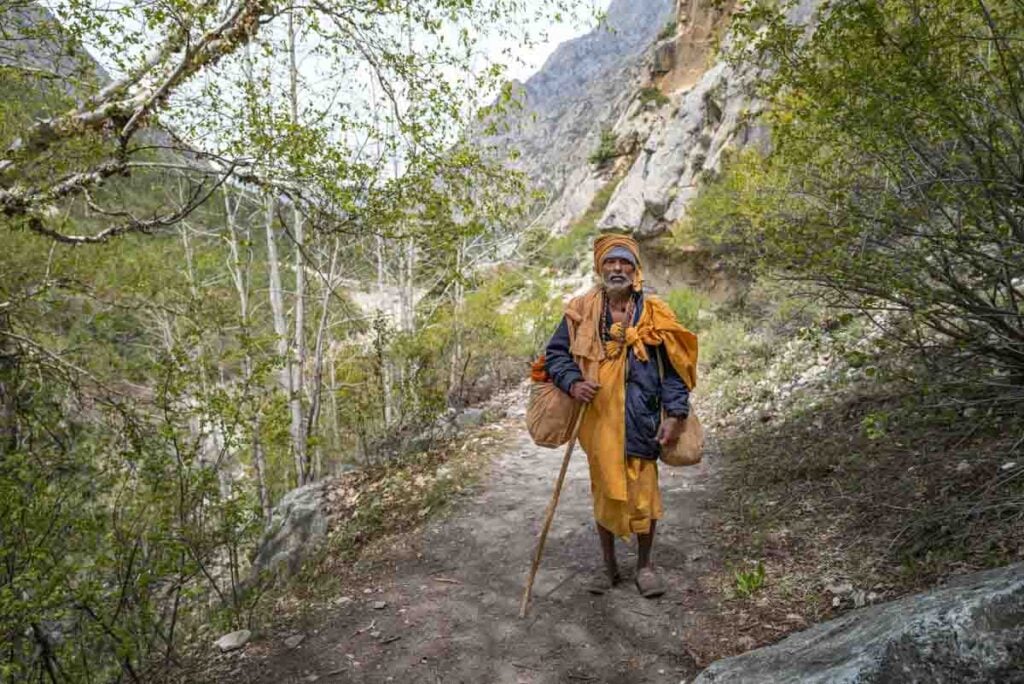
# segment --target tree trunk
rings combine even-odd
[[[293,235],[295,243],[294,268],[295,272],[294,313],[294,362],[292,366],[291,436],[297,457],[301,460],[304,478],[299,485],[311,480],[312,470],[309,460],[306,425],[303,414],[304,376],[307,360],[305,337],[305,253],[304,218],[297,203],[292,203]],[[289,105],[292,125],[298,126],[298,73],[296,55],[296,31],[293,10],[288,17],[289,85]]]
[[[245,228],[246,259],[242,261],[239,237],[238,213],[243,200],[240,195],[232,208],[229,189],[224,194],[225,210],[229,231],[229,245],[231,253],[231,261],[229,268],[239,300],[239,315],[242,334],[246,348],[243,358],[243,382],[247,392],[251,392],[252,368],[252,358],[249,349],[249,296],[251,284],[251,266],[253,259],[251,233],[249,227]],[[260,507],[266,524],[270,523],[271,509],[266,479],[266,464],[260,434],[261,430],[260,407],[256,405],[253,412],[252,423],[250,427],[251,435],[252,460],[256,477]]]
[[[330,298],[335,279],[338,253],[338,242],[335,238],[327,276],[327,280],[324,284],[321,300],[321,313],[317,333],[314,352],[310,407],[306,429],[306,435],[314,435],[319,418],[321,403],[323,380],[323,365]],[[320,451],[318,446],[316,475],[320,476],[322,467],[319,456]]]
[[[266,212],[266,231],[268,251],[268,264],[270,277],[269,296],[277,345],[277,352],[284,366],[279,374],[279,382],[288,395],[291,417],[292,454],[295,468],[297,486],[301,486],[307,479],[304,471],[305,455],[302,448],[302,443],[297,438],[296,422],[301,426],[301,399],[295,391],[292,359],[289,353],[288,329],[284,306],[280,270],[280,265],[274,228],[274,213],[276,200],[268,194]]]

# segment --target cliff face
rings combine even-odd
[[[674,0],[612,0],[602,25],[588,34],[564,43],[556,49],[540,70],[525,82],[513,84],[516,98],[522,107],[506,116],[499,133],[484,142],[506,150],[516,149],[520,155],[513,165],[527,174],[535,186],[544,190],[553,200],[542,221],[558,230],[586,210],[594,193],[604,184],[604,180],[592,175],[586,159],[597,146],[602,128],[613,126],[647,76],[644,62],[648,48],[674,15]]]
[[[612,180],[619,182],[598,224],[599,230],[629,232],[641,240],[649,283],[659,290],[684,284],[708,290],[713,296],[728,297],[733,285],[716,269],[711,256],[696,250],[668,249],[662,238],[684,214],[704,178],[720,170],[724,150],[768,143],[766,131],[756,123],[761,104],[750,96],[750,86],[761,74],[756,64],[739,71],[716,57],[719,42],[728,42],[727,27],[735,2],[710,0],[681,0],[677,3],[614,2],[615,21],[634,30],[629,41],[616,42],[598,31],[561,46],[541,70],[523,86],[527,106],[501,142],[523,152],[516,164],[550,193],[551,201],[540,214],[539,223],[559,233],[588,209],[597,191]],[[588,161],[603,128],[610,128],[616,139],[616,159],[601,169]],[[790,11],[791,22],[809,23],[820,0],[802,0]]]

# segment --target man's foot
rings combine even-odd
[[[596,595],[601,595],[606,593],[621,581],[621,576],[617,570],[610,572],[604,569],[600,569],[593,572],[586,582],[586,587],[589,592]]]
[[[644,598],[652,598],[660,596],[665,593],[666,588],[664,582],[658,573],[652,567],[648,566],[637,569],[635,582],[639,592]]]

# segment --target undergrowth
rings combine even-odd
[[[420,528],[431,519],[446,512],[460,496],[477,482],[501,439],[500,434],[484,429],[426,452],[412,453],[371,468],[345,474],[328,481],[328,516],[331,521],[326,542],[316,554],[305,562],[297,575],[271,587],[259,602],[250,619],[251,626],[276,624],[304,616],[348,591],[361,574],[371,571],[377,549],[389,547],[405,534]]]
[[[768,293],[755,287],[748,302],[720,309],[701,333],[702,379],[696,405],[705,424],[713,427],[716,488],[710,511],[721,555],[720,569],[707,585],[724,600],[723,612],[751,613],[760,626],[749,634],[757,643],[766,643],[809,622],[826,619],[837,611],[871,604],[935,586],[949,576],[1024,560],[1024,395],[1006,385],[967,384],[962,359],[919,358],[900,354],[865,320],[822,307],[809,306],[779,290]]]

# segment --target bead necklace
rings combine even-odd
[[[618,341],[624,341],[625,337],[625,329],[632,324],[635,310],[635,300],[632,295],[627,302],[623,319],[617,337]],[[613,337],[611,332],[613,324],[612,312],[609,298],[605,294],[604,298],[604,312],[602,330],[602,338],[607,339],[612,339]]]

